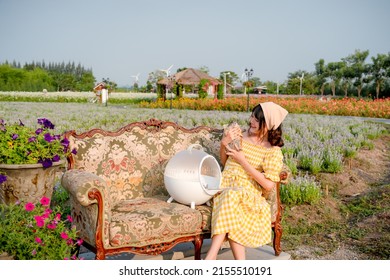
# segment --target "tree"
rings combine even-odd
[[[280,90],[279,86],[281,86],[277,83],[272,81],[265,81],[264,84],[267,88],[267,93],[270,93],[277,94]]]
[[[105,83],[107,88],[109,92],[115,91],[116,87],[117,87],[117,83],[113,82],[115,81],[110,81],[110,79],[108,78],[103,78],[102,81],[103,82]]]
[[[157,82],[162,79],[166,77],[166,73],[162,71],[158,70],[153,71],[155,72],[150,72],[148,75],[148,80],[156,89],[157,87]]]
[[[342,72],[343,62],[331,62],[327,64],[326,69],[326,77],[330,79],[331,88],[332,92],[332,95],[335,96],[336,90],[336,86],[339,82],[342,76]]]
[[[353,77],[353,73],[352,69],[350,65],[344,61],[343,61],[339,64],[341,65],[340,70],[340,75],[341,75],[340,79],[340,83],[344,92],[345,97],[349,96],[348,95],[348,90],[352,82]]]
[[[390,53],[388,54],[379,54],[378,53],[376,57],[371,57],[373,63],[370,65],[369,70],[370,75],[375,84],[376,93],[376,97],[378,100],[380,92],[380,91],[383,84],[386,79],[390,77]]]
[[[209,74],[209,68],[206,66],[202,66],[197,70],[199,70],[207,74]]]
[[[229,73],[227,74],[226,75],[226,83],[232,85],[233,85],[239,82],[240,80],[240,79],[237,74],[233,71],[224,71],[220,73],[219,79],[223,81],[224,79],[224,74],[222,73]]]
[[[289,73],[288,78],[286,92],[288,94],[299,94],[300,90],[302,73],[303,75],[304,73],[304,79],[302,79],[302,92],[305,94],[310,94],[314,92],[315,90],[315,80],[312,74],[302,70],[299,70],[292,73]]]
[[[16,69],[12,67],[8,64],[3,64],[5,65],[0,65],[0,90],[2,91],[23,90],[22,87],[22,83],[25,78],[26,73],[24,70],[20,69]]]
[[[253,87],[256,87],[261,85],[261,81],[259,77],[252,77],[251,80],[253,84]]]
[[[360,97],[364,82],[365,82],[364,75],[367,71],[367,67],[365,63],[365,61],[369,54],[368,50],[365,51],[355,50],[355,53],[348,56],[347,57],[342,59],[346,64],[346,68],[343,69],[344,73],[343,72],[344,79],[348,79],[351,82],[353,82],[353,84],[357,89],[357,93],[358,97]]]
[[[326,67],[324,59],[320,59],[319,61],[315,63],[315,68],[316,80],[315,84],[318,88],[322,96],[324,93],[326,82]]]
[[[81,76],[81,77],[77,84],[76,89],[79,91],[90,91],[93,89],[96,82],[96,80],[92,73],[93,72],[84,72]]]
[[[146,91],[148,92],[152,92],[153,91],[153,87],[152,83],[148,80],[146,84]]]

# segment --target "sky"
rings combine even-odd
[[[166,69],[172,64],[171,75],[179,68],[199,68],[207,66],[210,75],[217,77],[224,71],[233,71],[240,77],[246,67],[254,70],[253,77],[258,77],[263,83],[268,80],[281,83],[287,80],[288,74],[300,70],[310,72],[315,70],[314,64],[320,59],[324,59],[325,63],[338,61],[358,50],[369,50],[369,56],[366,62],[371,63],[371,58],[379,53],[386,54],[390,51],[390,0],[267,0],[198,0],[194,1],[180,0],[39,0],[0,0],[0,63],[16,61],[22,63],[40,61],[61,63],[74,62],[92,70],[98,82],[107,77],[121,86],[132,86],[139,72],[139,85],[145,85],[149,73],[162,69]]]

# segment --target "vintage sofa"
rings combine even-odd
[[[211,206],[198,204],[195,209],[178,203],[167,203],[169,196],[164,186],[164,169],[170,158],[180,151],[196,143],[202,145],[206,152],[214,156],[219,162],[219,148],[223,130],[202,126],[191,129],[187,129],[172,122],[151,119],[147,121],[131,123],[115,132],[93,129],[87,132],[78,134],[73,131],[66,132],[65,136],[69,141],[69,148],[77,150],[77,154],[69,156],[67,168],[62,177],[62,185],[69,191],[73,221],[79,232],[79,237],[84,240],[84,246],[96,253],[96,259],[105,259],[105,256],[126,252],[157,255],[170,249],[180,242],[194,242],[195,259],[200,259],[202,245],[204,238],[210,238]],[[276,256],[280,254],[281,250],[280,242],[282,233],[281,221],[282,209],[279,196],[279,183],[277,188],[270,194],[268,200],[272,206],[272,225],[274,233],[273,244]],[[287,172],[281,172],[282,181],[287,178]]]

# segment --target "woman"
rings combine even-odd
[[[220,152],[221,161],[224,166],[223,175],[221,184],[222,192],[215,196],[212,217],[212,243],[205,259],[209,260],[216,259],[219,250],[224,240],[228,240],[234,256],[236,260],[245,259],[245,247],[258,247],[271,242],[271,217],[270,206],[262,195],[263,193],[271,190],[280,179],[279,175],[283,165],[283,156],[280,148],[283,144],[281,123],[288,113],[284,108],[272,102],[264,102],[254,107],[249,122],[249,129],[242,134],[240,128],[232,129],[222,138]],[[231,149],[228,144],[238,137],[242,137],[242,150]]]

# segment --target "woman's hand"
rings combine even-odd
[[[243,165],[244,162],[246,162],[246,158],[242,150],[238,151],[227,146],[226,147],[226,155],[229,156],[233,159],[238,163],[242,165]]]
[[[230,143],[236,139],[238,139],[242,137],[242,133],[240,128],[238,126],[228,130],[224,135],[221,141],[222,145],[226,147],[227,147],[229,143]]]

